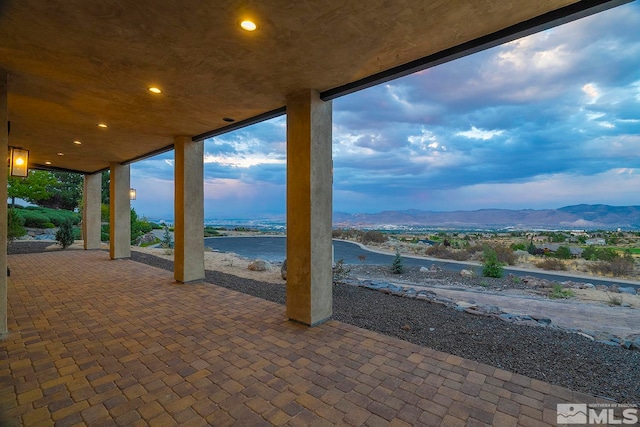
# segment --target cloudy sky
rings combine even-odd
[[[640,3],[636,2],[338,99],[333,105],[334,211],[355,213],[416,208],[435,211],[468,210],[487,208],[531,209],[553,208],[582,203],[640,206]],[[285,214],[286,146],[284,116],[205,141],[205,218],[258,218]],[[173,151],[131,165],[131,182],[139,196],[133,204],[138,213],[154,219],[173,218]]]

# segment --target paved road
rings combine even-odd
[[[253,259],[259,258],[271,261],[283,261],[286,253],[286,238],[281,236],[258,236],[254,237],[217,237],[205,239],[205,245],[221,252],[232,252],[244,257]],[[347,264],[360,264],[359,256],[365,255],[365,264],[378,265],[391,265],[394,255],[379,253],[363,248],[355,243],[338,240],[334,240],[334,260],[342,259]],[[640,288],[640,283],[636,283],[618,280],[583,278],[567,275],[547,273],[514,268],[505,268],[506,272],[519,276],[532,276],[555,281],[580,280],[596,285],[600,284],[609,285],[617,283],[633,287]],[[422,266],[429,267],[434,264],[444,269],[458,271],[465,269],[478,269],[481,265],[454,261],[446,261],[412,257],[403,255],[404,266]]]

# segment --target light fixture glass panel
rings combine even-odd
[[[28,174],[28,163],[29,151],[24,149],[16,148],[11,148],[10,176],[22,177],[26,177]]]

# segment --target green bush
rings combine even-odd
[[[51,222],[49,218],[41,213],[25,209],[25,210],[18,211],[20,216],[24,219],[24,223],[25,227],[40,228],[46,228],[46,224]]]
[[[482,274],[484,277],[501,278],[504,272],[502,264],[498,260],[496,252],[493,248],[486,248],[484,254],[484,258]]]
[[[575,294],[572,290],[568,289],[563,289],[561,285],[559,284],[554,284],[550,294],[549,293],[549,298],[554,299],[563,299],[570,298],[575,296]]]
[[[59,228],[55,236],[58,243],[65,249],[74,243],[74,239],[73,226],[71,221],[65,221]]]
[[[393,274],[402,274],[405,272],[405,268],[403,264],[403,260],[401,254],[397,250],[393,261],[390,269]]]
[[[101,227],[101,241],[104,242],[108,242],[110,239],[110,228],[109,224],[103,224]]]
[[[9,242],[25,235],[26,231],[24,227],[25,219],[17,213],[15,209],[8,209],[7,226],[8,226],[7,233],[7,237]]]
[[[565,246],[560,246],[555,253],[555,257],[561,259],[571,259],[572,255],[569,247]]]
[[[71,221],[72,225],[79,224],[80,220],[80,215],[74,212],[66,210],[46,208],[33,206],[32,206],[17,210],[18,214],[25,219],[25,227],[42,228],[49,228],[58,227],[67,221]]]

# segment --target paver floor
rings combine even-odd
[[[598,402],[590,396],[335,321],[310,328],[286,320],[283,306],[208,284],[176,285],[170,272],[126,260],[112,261],[104,251],[60,251],[50,253],[8,256],[12,274],[9,286],[9,334],[0,343],[0,425],[56,426],[84,425],[169,426],[350,425],[354,426],[465,425],[556,425],[556,403]]]

